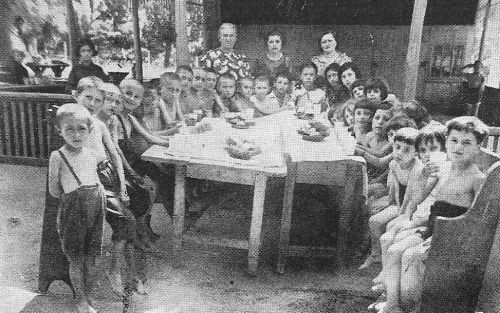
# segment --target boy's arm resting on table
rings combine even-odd
[[[135,130],[149,142],[153,144],[168,146],[168,141],[157,136],[155,136],[145,129],[134,116],[130,115],[130,120],[134,129]]]
[[[49,193],[52,197],[56,198],[60,198],[63,194],[63,190],[60,182],[59,173],[61,165],[62,159],[57,151],[53,151],[50,157],[48,173],[48,185]]]

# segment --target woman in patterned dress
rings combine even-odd
[[[208,51],[201,59],[201,66],[206,69],[212,69],[219,75],[226,73],[228,73],[235,77],[235,80],[249,75],[250,66],[245,55],[233,52],[237,37],[236,25],[229,23],[223,23],[219,29],[219,40],[221,44],[219,48]]]

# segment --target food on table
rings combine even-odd
[[[320,122],[316,121],[310,121],[309,123],[301,127],[298,131],[298,133],[304,136],[319,136],[326,137],[330,135],[329,129],[327,126]]]
[[[232,118],[227,119],[228,123],[232,124],[234,128],[248,128],[253,125],[255,125],[255,122],[249,119],[245,118],[241,116],[237,116]]]
[[[227,137],[226,142],[227,146],[226,149],[231,157],[240,159],[249,160],[253,156],[261,153],[261,148],[253,142],[246,140],[235,138]]]

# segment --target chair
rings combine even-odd
[[[486,180],[469,211],[464,215],[454,218],[437,218],[425,270],[422,295],[421,313],[432,313],[436,312],[445,313],[473,313],[477,304],[480,291],[482,287],[482,283],[497,227],[500,211],[500,162],[496,162],[488,171]],[[483,169],[487,167],[489,162],[500,160],[499,156],[482,148],[482,153],[479,160]]]
[[[288,171],[285,181],[285,189],[284,194],[277,266],[277,272],[282,274],[285,270],[286,258],[290,256],[328,257],[337,256],[337,265],[341,266],[348,260],[347,245],[348,238],[351,238],[351,227],[353,220],[363,211],[366,200],[366,186],[367,182],[366,173],[366,163],[352,160],[341,160],[332,162],[287,162]],[[344,189],[340,207],[337,216],[338,221],[337,234],[337,249],[329,247],[319,247],[290,245],[290,235],[295,184],[297,183],[311,184],[331,186],[343,186]]]
[[[498,153],[500,149],[499,143],[500,133],[500,127],[489,127],[489,133],[488,138],[485,139],[482,146],[496,153]]]

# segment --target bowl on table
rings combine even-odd
[[[251,141],[235,139],[231,138],[227,138],[226,141],[227,146],[225,149],[231,157],[239,159],[248,160],[253,156],[261,153],[261,148]]]
[[[327,136],[322,134],[313,135],[303,134],[302,137],[304,140],[309,141],[316,142],[320,142],[324,140]]]

